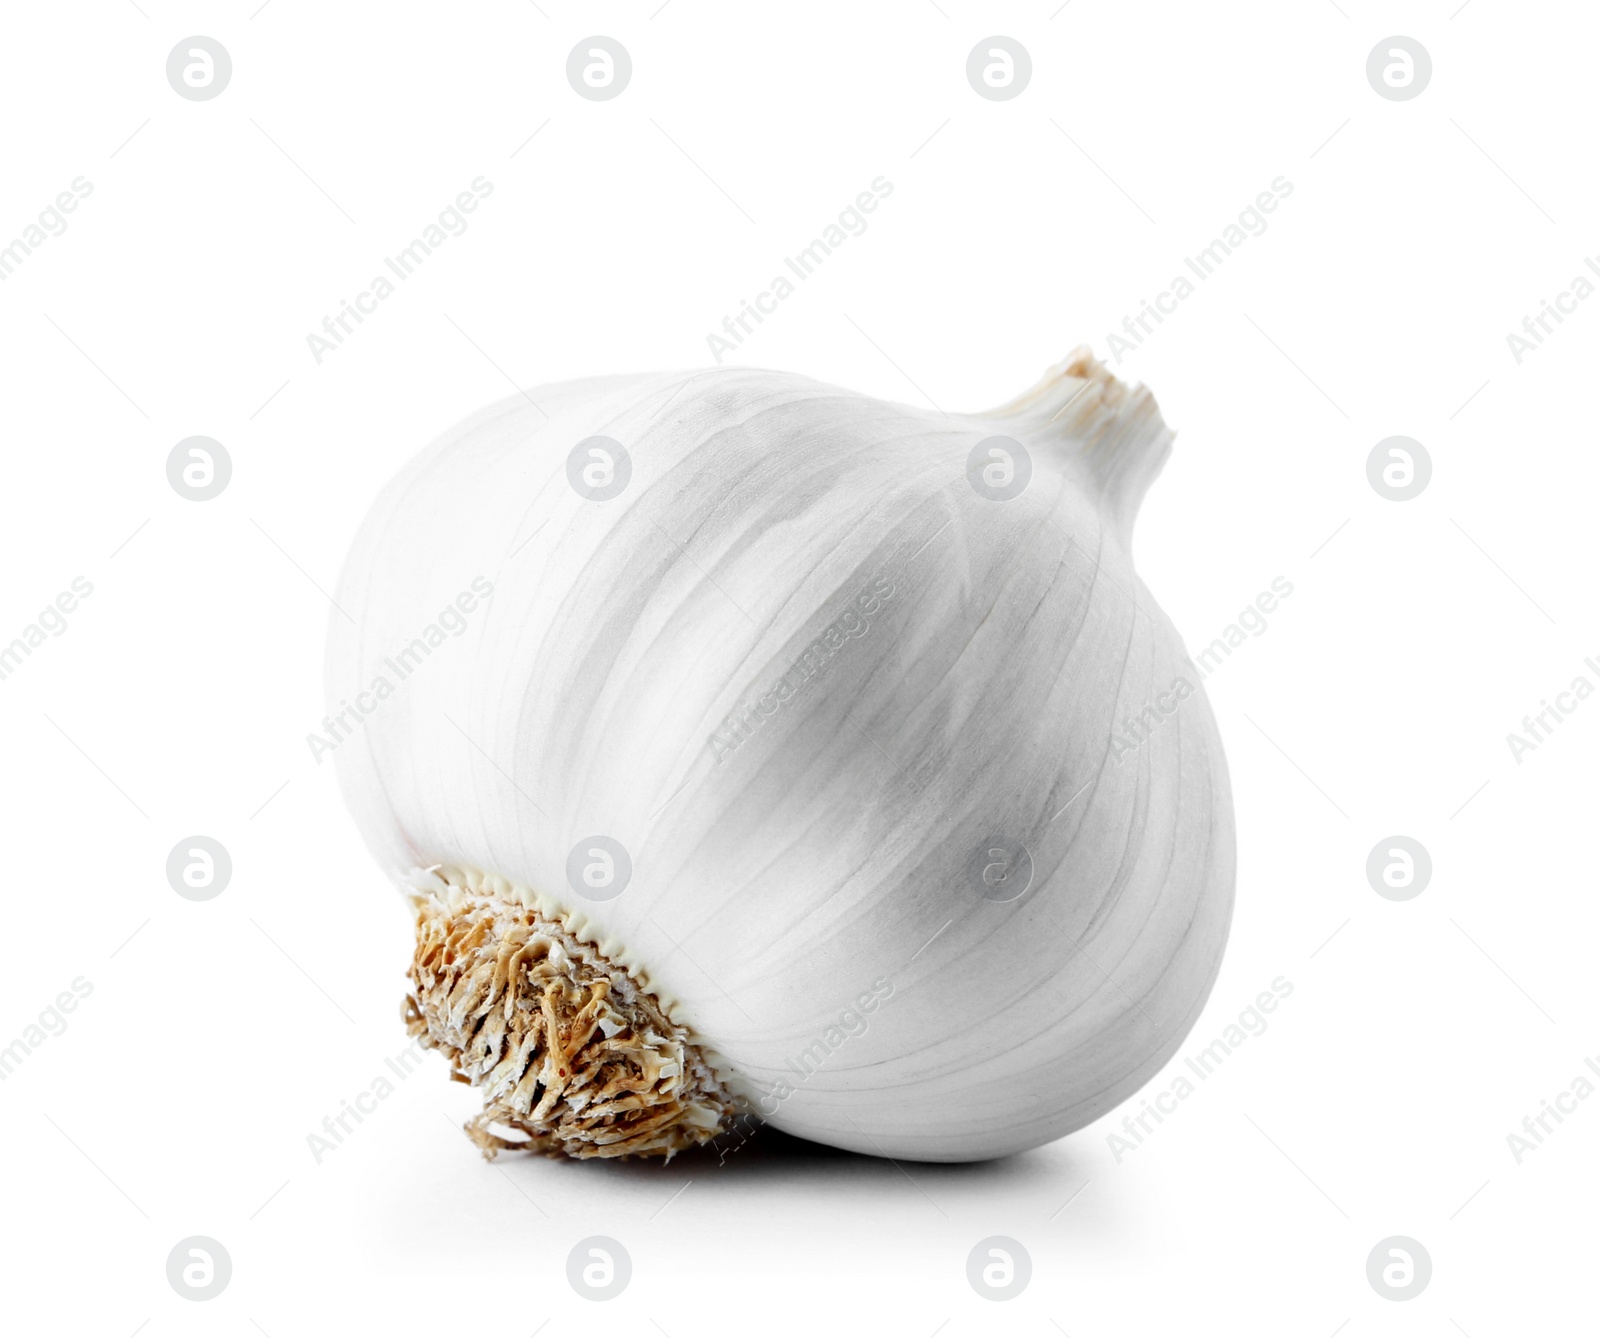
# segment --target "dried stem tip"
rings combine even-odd
[[[404,1013],[409,1033],[449,1056],[454,1079],[484,1088],[484,1110],[464,1127],[488,1158],[505,1148],[580,1158],[665,1155],[712,1140],[734,1109],[733,1099],[683,1029],[673,1024],[653,997],[598,951],[531,907],[453,887],[417,898],[416,947]],[[491,1126],[517,1132],[522,1138],[502,1137]]]

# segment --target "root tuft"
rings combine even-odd
[[[449,1058],[454,1079],[483,1088],[485,1108],[464,1127],[488,1159],[507,1149],[579,1158],[670,1155],[714,1139],[734,1109],[734,1101],[682,1028],[671,1023],[654,998],[599,952],[532,908],[451,886],[417,898],[416,947],[403,1014],[409,1033]]]

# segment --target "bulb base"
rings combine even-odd
[[[734,1099],[682,1027],[673,1025],[656,999],[597,950],[531,907],[451,886],[416,897],[416,946],[403,1013],[408,1032],[449,1059],[453,1079],[483,1088],[484,1110],[463,1127],[490,1160],[505,1149],[579,1158],[665,1156],[708,1142],[724,1129],[735,1111]]]

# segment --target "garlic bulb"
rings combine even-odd
[[[605,378],[550,386],[487,408],[438,440],[382,492],[361,530],[339,586],[329,654],[330,738],[345,795],[367,844],[412,898],[419,932],[407,1023],[486,1096],[470,1130],[480,1144],[586,1156],[666,1153],[710,1139],[747,1111],[791,1133],[864,1153],[944,1162],[990,1157],[1038,1145],[1095,1120],[1140,1087],[1171,1057],[1198,1015],[1218,970],[1230,917],[1234,868],[1231,802],[1219,735],[1179,638],[1132,570],[1134,516],[1172,441],[1147,390],[1129,390],[1081,349],[1016,401],[985,415],[951,415],[881,402],[794,376],[751,369]]]

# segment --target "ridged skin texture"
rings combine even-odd
[[[614,942],[776,1127],[862,1153],[941,1161],[987,1158],[1038,1145],[1089,1123],[1132,1094],[1172,1056],[1203,1005],[1219,966],[1232,904],[1235,848],[1227,776],[1216,726],[1180,640],[1132,569],[1132,515],[1171,442],[1147,394],[1128,392],[1080,354],[1004,411],[967,417],[889,404],[785,374],[735,370],[564,383],[504,401],[446,434],[384,490],[361,529],[337,595],[327,680],[334,709],[382,677],[394,688],[335,751],[344,791],[370,849],[393,872],[441,862],[489,871],[570,906]],[[631,452],[632,482],[612,501],[584,501],[567,481],[568,452],[593,434],[617,439]],[[615,900],[587,901],[568,884],[568,852],[597,833],[619,841],[632,858],[632,880]],[[992,502],[968,482],[969,453],[996,433],[1026,445],[1033,475],[1020,497]],[[403,681],[387,665],[478,577],[494,589]],[[1028,891],[1015,901],[988,900],[976,875],[997,838],[1026,846],[1034,867]],[[1123,721],[1161,699],[1174,705],[1133,749]]]

